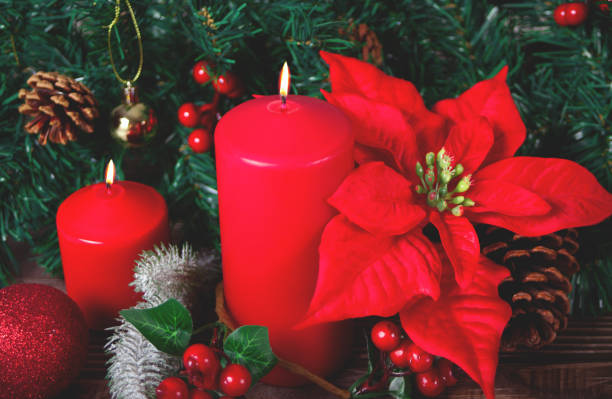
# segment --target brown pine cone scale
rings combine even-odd
[[[571,276],[579,270],[579,264],[573,255],[578,249],[577,234],[575,230],[571,229],[539,237],[524,237],[496,227],[488,226],[481,229],[480,237],[482,253],[494,261],[508,268],[512,274],[499,285],[499,295],[512,306],[512,316],[502,336],[502,350],[513,351],[522,348],[538,349],[554,340],[560,330],[566,327],[570,308],[569,294],[571,290]]]
[[[18,109],[20,113],[34,118],[25,125],[25,130],[31,134],[39,134],[38,140],[40,144],[44,145],[49,141],[62,144],[76,140],[76,132],[78,128],[88,133],[93,133],[93,120],[98,117],[97,103],[91,91],[85,86],[71,78],[55,72],[37,72],[26,81],[31,88],[30,92],[24,88],[19,91],[19,98],[25,101]]]

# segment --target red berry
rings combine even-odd
[[[224,75],[220,75],[217,79],[213,80],[212,84],[214,88],[217,92],[226,96],[230,98],[237,98],[242,96],[244,91],[240,80],[237,75],[231,72],[228,72]]]
[[[602,2],[598,4],[599,9],[604,12],[608,12],[609,10],[609,5],[606,3],[602,1]],[[612,0],[608,0],[608,2],[611,2]]]
[[[456,374],[455,365],[447,359],[443,358],[440,358],[437,363],[437,367],[439,371],[440,376],[445,386],[453,386],[457,384],[458,380]]]
[[[389,356],[394,365],[400,368],[406,368],[410,366],[410,360],[408,348],[409,350],[411,342],[409,339],[405,339],[400,342],[398,347],[394,350],[390,352]]]
[[[190,147],[194,152],[198,153],[202,153],[207,152],[210,148],[212,142],[212,138],[210,134],[206,130],[202,129],[194,129],[191,133],[188,138],[188,143]]]
[[[161,382],[156,389],[156,399],[188,399],[189,391],[186,383],[181,379],[177,377],[168,377]]]
[[[183,125],[187,127],[194,127],[198,124],[200,116],[200,112],[196,106],[192,103],[185,103],[179,107],[178,112],[178,116],[179,122]]]
[[[564,26],[575,26],[580,24],[584,22],[586,18],[588,13],[588,9],[585,3],[577,2],[572,2],[559,5],[554,12],[554,18],[557,24]]]
[[[219,387],[221,391],[228,396],[237,397],[246,394],[251,384],[251,375],[247,368],[238,364],[230,364],[222,370],[219,379]]]
[[[217,377],[220,370],[220,363],[216,355],[212,349],[202,344],[194,344],[187,348],[183,355],[183,364],[187,373],[188,377],[190,383],[199,388],[208,389],[212,390],[216,388]]]
[[[217,120],[216,116],[217,112],[217,108],[215,104],[204,104],[199,108],[200,114],[200,120],[199,122],[203,129],[208,131],[212,131]]]
[[[413,343],[411,343],[407,349],[407,355],[409,359],[410,365],[410,370],[417,373],[423,372],[429,370],[432,366],[434,361],[434,357],[430,354],[421,349],[420,347]]]
[[[380,351],[389,352],[397,348],[400,343],[400,336],[401,332],[398,326],[392,322],[387,320],[383,320],[374,325],[371,332],[371,338],[374,344]]]
[[[213,399],[213,396],[207,392],[197,389],[192,389],[189,394],[189,399]]]
[[[557,24],[561,26],[567,26],[566,16],[567,14],[567,4],[562,4],[558,6],[557,6],[554,11],[554,19]]]
[[[585,3],[577,2],[572,3],[568,3],[566,11],[566,19],[567,25],[574,26],[582,24],[586,19],[588,13],[588,9]]]
[[[194,66],[192,72],[193,77],[196,82],[200,84],[203,84],[209,81],[211,76],[209,72],[210,66],[207,61],[198,61]]]
[[[445,387],[444,383],[443,383],[439,373],[435,367],[429,370],[421,373],[416,374],[415,378],[417,387],[421,393],[425,396],[430,397],[434,397],[440,395],[444,391]]]

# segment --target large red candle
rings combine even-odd
[[[225,295],[229,311],[239,324],[263,325],[268,327],[273,350],[280,357],[300,364],[319,375],[329,374],[342,365],[351,343],[351,332],[348,323],[330,323],[299,330],[291,329],[305,315],[315,287],[318,273],[318,247],[324,227],[335,212],[326,202],[353,167],[353,139],[349,122],[342,113],[330,104],[314,98],[291,95],[283,102],[279,96],[266,96],[248,101],[234,108],[221,119],[215,133],[222,257]],[[263,379],[266,383],[289,386],[304,383],[302,379],[278,367]]]
[[[81,307],[90,328],[101,329],[113,324],[119,310],[131,307],[139,301],[140,295],[135,293],[129,285],[133,278],[134,261],[143,250],[147,250],[162,242],[169,242],[169,232],[167,207],[161,195],[151,187],[136,182],[120,181],[109,184],[99,183],[82,188],[67,198],[58,209],[56,221],[67,293]]]

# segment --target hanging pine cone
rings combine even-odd
[[[482,228],[480,236],[482,253],[497,263],[506,266],[512,274],[499,285],[500,297],[512,305],[512,317],[503,333],[501,346],[503,351],[513,351],[522,347],[537,349],[554,341],[559,331],[567,326],[567,320],[570,310],[568,295],[571,290],[570,277],[579,270],[579,264],[573,255],[578,249],[576,230],[570,229],[539,237],[524,237],[507,230],[491,226]]]
[[[88,133],[93,133],[93,120],[98,117],[97,103],[92,93],[87,87],[71,78],[56,72],[37,72],[27,80],[27,84],[33,88],[29,91],[23,88],[19,92],[19,98],[26,101],[19,108],[20,113],[32,116],[32,120],[25,125],[25,130],[31,134],[39,134],[38,140],[40,144],[45,145],[48,140],[55,143],[65,144],[69,141],[76,141],[76,129],[78,128]]]
[[[360,24],[356,26],[352,21],[347,30],[341,29],[339,31],[340,35],[346,36],[353,41],[362,44],[362,54],[361,59],[367,62],[373,62],[376,66],[381,66],[383,62],[382,49],[382,45],[375,32],[370,29],[366,24]]]

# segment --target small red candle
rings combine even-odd
[[[326,202],[353,167],[353,139],[349,122],[341,112],[326,102],[313,98],[295,95],[287,96],[289,79],[281,96],[266,96],[248,101],[232,109],[219,122],[215,134],[222,253],[225,296],[229,310],[239,324],[263,325],[268,327],[273,350],[280,357],[302,365],[319,375],[326,375],[341,366],[352,340],[348,323],[330,323],[299,330],[291,329],[305,315],[316,284],[318,269],[318,247],[323,229],[335,212]],[[304,383],[302,379],[282,369],[277,368],[263,379],[268,383],[288,386]]]
[[[59,207],[56,222],[67,293],[81,307],[90,328],[101,329],[112,325],[120,310],[128,308],[136,304],[142,298],[128,285],[133,279],[134,261],[143,250],[151,249],[156,245],[169,240],[168,214],[165,202],[161,195],[151,187],[139,183],[127,181],[114,182],[114,166],[111,160],[107,169],[106,182],[87,186],[70,195]]]

